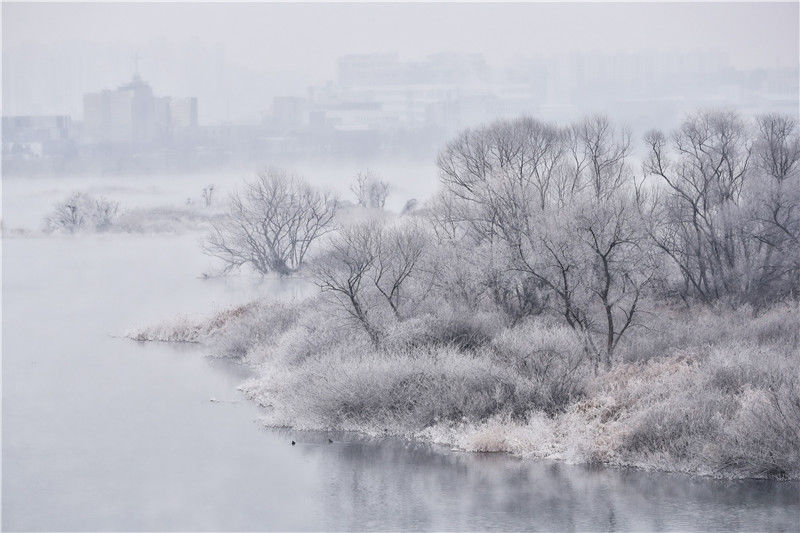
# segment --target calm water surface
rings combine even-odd
[[[117,337],[132,325],[152,323],[179,313],[206,313],[269,291],[290,293],[298,288],[269,282],[258,287],[243,279],[208,282],[196,277],[209,265],[196,246],[199,236],[103,236],[4,239],[3,246],[3,330],[2,525],[5,530],[336,530],[348,529],[517,530],[756,530],[797,531],[800,518],[799,484],[756,481],[726,482],[684,476],[517,460],[503,455],[471,455],[398,440],[372,440],[349,435],[322,434],[263,429],[256,421],[260,413],[235,390],[247,371],[237,365],[204,357],[198,348],[155,343],[141,344]]]

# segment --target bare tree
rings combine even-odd
[[[444,190],[431,214],[434,230],[449,246],[478,250],[485,263],[478,284],[473,276],[460,278],[470,287],[489,297],[494,306],[503,311],[512,324],[524,317],[541,313],[547,304],[548,297],[540,280],[522,272],[514,266],[512,243],[518,240],[519,223],[534,212],[545,209],[558,198],[567,149],[565,132],[553,126],[528,117],[510,121],[499,121],[477,130],[468,130],[446,146],[437,161]],[[463,300],[475,302],[476,295]]]
[[[550,209],[523,220],[517,240],[513,243],[517,268],[540,282],[551,296],[550,303],[567,324],[584,338],[588,352],[607,369],[611,367],[614,353],[621,339],[635,325],[644,292],[653,279],[657,266],[657,259],[652,252],[632,201],[624,196],[611,199],[599,203],[584,196],[575,200],[569,206]]]
[[[559,182],[558,194],[561,201],[587,189],[599,200],[609,199],[619,190],[629,184],[632,177],[628,163],[631,146],[631,137],[628,130],[615,128],[608,118],[602,115],[597,115],[585,119],[571,126],[566,133],[569,155],[569,170],[563,173],[563,181]]]
[[[487,263],[481,271],[481,282],[465,277],[473,289],[490,296],[492,303],[505,312],[512,324],[524,317],[542,312],[548,299],[540,280],[516,268],[513,256],[522,222],[551,205],[559,195],[566,153],[566,134],[553,126],[526,117],[512,121],[499,121],[477,130],[468,130],[446,146],[437,161],[444,190],[429,216],[441,241],[457,248],[471,248],[482,252],[472,257],[482,257]],[[474,297],[465,297],[465,301],[475,301]]]
[[[388,311],[397,321],[404,320],[420,301],[426,297],[432,285],[431,272],[421,267],[429,250],[429,234],[417,224],[407,222],[389,227],[376,219],[343,227],[332,237],[326,251],[315,260],[311,267],[315,281],[324,292],[331,293],[340,307],[363,328],[376,346],[380,343],[382,332],[372,317],[374,312]],[[414,282],[425,285],[412,294],[408,287]]]
[[[213,202],[213,196],[215,188],[214,184],[211,184],[203,188],[201,195],[204,201],[205,207],[210,207]]]
[[[745,124],[739,116],[731,112],[708,112],[690,116],[673,136],[671,144],[661,132],[650,132],[645,139],[650,153],[644,165],[645,171],[661,180],[663,190],[653,196],[653,201],[648,209],[649,231],[654,242],[675,262],[682,274],[685,294],[697,297],[706,302],[730,295],[744,295],[750,292],[753,275],[746,258],[751,257],[753,241],[745,237],[745,217],[742,211],[744,186],[751,173],[751,156],[753,145]]]
[[[402,304],[406,303],[404,299],[404,288],[413,277],[419,275],[420,266],[429,244],[428,234],[418,226],[413,224],[405,224],[401,226],[385,228],[381,231],[376,232],[378,249],[373,267],[373,281],[377,290],[383,297],[397,319],[402,319],[403,315],[401,311]]]
[[[332,237],[325,253],[315,260],[311,267],[315,282],[323,292],[331,293],[339,306],[363,328],[374,345],[378,346],[380,342],[380,332],[371,319],[372,305],[369,294],[372,282],[370,275],[378,259],[379,242],[382,229],[379,225],[368,222],[361,223],[345,227]]]
[[[769,176],[781,183],[797,175],[800,158],[800,134],[796,120],[784,115],[772,114],[758,116],[757,123],[759,136],[756,146],[757,165]]]
[[[585,265],[590,267],[585,274],[590,281],[588,287],[593,299],[601,307],[605,342],[601,352],[606,370],[611,368],[613,354],[620,340],[630,327],[634,325],[643,292],[653,279],[658,266],[658,259],[652,252],[633,203],[627,197],[612,199],[602,204],[595,204],[578,216],[577,221],[583,245],[588,257]]]
[[[317,239],[331,230],[338,203],[333,195],[315,190],[303,179],[279,170],[272,169],[258,175],[256,180],[245,185],[244,190],[233,194],[230,200],[229,216],[222,222],[215,224],[205,246],[206,252],[221,259],[225,263],[224,272],[248,264],[261,274],[275,272],[282,276],[290,275],[301,267],[310,247]]]
[[[358,173],[353,184],[351,186],[351,190],[354,194],[358,205],[365,207],[381,209],[385,208],[385,203],[391,188],[390,184],[369,171]]]
[[[512,220],[519,215],[519,210],[532,205],[543,208],[550,202],[565,153],[563,132],[552,126],[527,117],[513,121],[499,121],[478,130],[468,130],[446,146],[437,159],[441,183],[452,198],[450,203],[462,203],[471,213],[466,221],[480,238],[493,239],[503,232]]]
[[[752,199],[749,203],[754,227],[753,236],[762,246],[760,278],[756,292],[763,298],[776,299],[781,291],[796,298],[800,295],[800,133],[796,120],[780,115],[770,114],[758,117],[757,123],[758,133],[754,149],[755,156],[755,169],[759,178],[747,189],[747,193]]]
[[[468,230],[460,232],[475,243],[487,242],[492,250],[506,248],[509,266],[518,273],[512,277],[495,267],[487,287],[498,303],[513,303],[509,296],[517,295],[516,313],[539,313],[544,305],[555,306],[568,325],[582,333],[592,353],[609,368],[613,354],[621,338],[635,322],[640,296],[651,278],[645,237],[637,228],[635,207],[631,202],[632,173],[629,167],[630,133],[614,127],[607,118],[598,116],[582,121],[563,131],[531,119],[502,121],[476,131],[468,131],[449,144],[439,157],[440,177],[446,191],[432,219],[437,234],[454,238],[466,223]],[[597,336],[604,336],[605,342],[595,342]]]

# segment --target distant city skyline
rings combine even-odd
[[[612,116],[638,139],[650,128],[674,128],[690,111],[732,108],[749,117],[766,112],[800,115],[800,62],[798,54],[798,4],[324,4],[3,4],[3,167],[6,172],[50,171],[63,172],[210,168],[267,161],[283,157],[374,156],[378,154],[430,158],[460,130],[524,115],[564,125],[596,113]]]
[[[138,53],[140,75],[165,94],[191,94],[199,96],[201,123],[258,121],[274,96],[303,94],[308,87],[334,78],[337,58],[351,53],[394,53],[403,61],[420,61],[432,54],[453,52],[481,54],[492,68],[505,69],[521,63],[574,54],[637,54],[654,57],[660,51],[722,53],[735,69],[798,69],[798,4],[609,4],[601,5],[545,4],[433,4],[357,4],[159,4],[155,5],[111,4],[3,4],[3,112],[7,115],[36,114],[67,114],[78,117],[84,93],[115,86],[131,78]],[[355,22],[366,18],[372,21],[368,28]]]
[[[798,115],[798,82],[791,70],[735,70],[723,53],[676,52],[657,54],[568,54],[549,60],[522,59],[510,67],[500,68],[489,64],[481,53],[437,53],[411,62],[394,53],[354,54],[337,57],[335,75],[301,89],[278,87],[278,93],[261,92],[253,96],[255,109],[243,118],[199,121],[206,100],[191,93],[171,93],[139,73],[137,53],[132,56],[132,78],[109,87],[95,88],[82,94],[82,109],[76,114],[28,114],[3,116],[3,169],[9,173],[39,169],[124,168],[144,164],[149,168],[193,168],[200,161],[216,165],[281,157],[356,156],[413,154],[417,157],[430,157],[462,129],[525,115],[563,124],[597,112],[613,115],[638,138],[650,127],[672,128],[689,112],[699,109],[734,108],[747,115],[770,112]]]
[[[643,87],[652,82],[653,73],[669,73],[670,78],[695,76],[699,73],[734,69],[724,51],[670,52],[653,53],[634,51],[614,53],[590,52],[570,52],[548,57],[519,58],[505,66],[491,64],[481,53],[453,53],[437,51],[418,59],[410,59],[396,52],[351,54],[340,56],[331,61],[334,71],[326,78],[314,79],[308,83],[239,69],[228,61],[222,48],[210,53],[214,60],[203,66],[180,59],[180,53],[144,54],[137,49],[131,49],[126,61],[117,61],[112,74],[105,72],[102,85],[89,85],[94,69],[76,57],[66,58],[42,49],[42,59],[47,65],[31,74],[37,79],[61,70],[65,72],[60,97],[50,102],[41,93],[51,87],[45,82],[33,83],[30,76],[13,78],[4,74],[3,115],[69,115],[77,120],[84,120],[84,94],[118,87],[137,73],[161,93],[196,95],[200,103],[199,122],[207,125],[221,123],[259,123],[263,115],[270,112],[275,97],[305,96],[331,83],[348,85],[342,61],[351,61],[355,58],[391,59],[398,65],[417,66],[412,74],[419,80],[428,75],[430,83],[454,73],[423,67],[434,58],[458,58],[479,63],[483,70],[480,81],[487,84],[505,83],[513,79],[526,85],[541,86],[540,103],[557,101],[561,104],[581,104],[563,99],[571,92],[563,90],[601,76],[608,83],[626,84],[625,89]],[[798,78],[791,69],[765,69],[759,70],[785,73]],[[709,80],[698,76],[695,89],[703,88]],[[250,79],[252,83],[232,83],[227,79]],[[606,95],[599,86],[598,101]],[[107,60],[113,60],[111,51],[106,50]],[[463,79],[456,83],[466,83],[471,80]],[[619,98],[616,91],[611,98]],[[399,75],[385,72],[381,75]],[[479,79],[473,75],[472,83]]]

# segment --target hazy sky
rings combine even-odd
[[[798,66],[798,2],[778,4],[375,4],[233,4],[204,3],[163,4],[3,4],[4,109],[8,112],[76,112],[82,92],[120,84],[131,76],[134,52],[140,52],[140,70],[160,94],[183,94],[219,75],[237,80],[233,85],[252,82],[261,93],[292,92],[312,82],[332,77],[337,55],[381,51],[397,52],[402,59],[413,59],[441,51],[481,52],[493,64],[505,64],[518,57],[546,56],[568,52],[602,52],[699,49],[725,51],[732,65],[741,68]],[[252,95],[236,95],[236,87],[229,85],[217,89],[237,111],[253,108]],[[206,68],[203,78],[194,71]],[[165,65],[167,59],[181,64]]]

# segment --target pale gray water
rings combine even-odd
[[[447,530],[796,530],[800,519],[800,484],[756,481],[731,482],[618,469],[597,469],[515,459],[499,455],[472,455],[395,440],[375,440],[336,434],[334,444],[327,444],[328,435],[264,429],[255,422],[259,411],[235,390],[246,370],[229,363],[205,358],[198,348],[159,344],[141,344],[115,337],[133,325],[153,323],[180,313],[206,313],[265,291],[291,292],[292,288],[271,281],[257,287],[245,277],[204,282],[196,276],[209,266],[198,245],[199,235],[167,236],[104,235],[100,236],[10,238],[3,241],[3,330],[2,525],[4,530],[265,530],[420,529]]]

